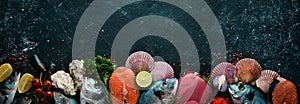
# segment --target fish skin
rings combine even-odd
[[[111,104],[110,97],[108,96],[109,92],[108,91],[102,82],[100,80],[99,82],[92,78],[85,77],[85,80],[82,86],[82,88],[80,94],[80,104]]]
[[[54,91],[54,94],[55,104],[77,104],[77,103],[74,99],[70,98],[69,98],[65,96],[59,92]]]
[[[31,104],[32,100],[32,98],[31,97],[26,95],[22,95],[22,96],[17,97],[13,102],[12,104]]]
[[[245,84],[240,82],[236,84],[230,84],[228,88],[231,98],[234,103],[235,104],[267,104],[265,96],[263,92],[257,88],[251,85],[247,84]]]
[[[141,96],[138,102],[138,104],[163,104],[172,103],[169,101],[173,98],[171,97],[175,97],[175,94],[178,87],[178,80],[175,78],[168,78],[170,79],[159,80],[153,83],[148,91],[144,92]]]
[[[15,72],[9,77],[9,78],[5,80],[5,82],[0,83],[0,104],[11,104],[13,101],[17,88],[21,73]]]

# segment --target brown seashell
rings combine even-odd
[[[279,74],[277,72],[270,70],[264,70],[261,72],[261,76],[256,80],[256,86],[261,89],[264,93],[268,93],[270,84],[278,77],[279,77]]]
[[[155,62],[155,66],[153,70],[151,72],[152,78],[153,76],[153,81],[155,81],[165,79],[174,77],[174,71],[172,67],[167,63],[162,61],[157,61],[159,62]]]
[[[283,79],[285,80],[280,80],[280,81],[275,88],[272,94],[272,100],[273,104],[297,104],[298,100],[297,98],[298,98],[296,86],[290,81],[288,80]]]
[[[126,63],[126,67],[132,69],[136,74],[141,71],[146,71],[150,72],[154,67],[154,60],[150,54],[143,51],[138,51],[133,53],[127,58]]]
[[[212,70],[211,75],[212,80],[214,80],[217,76],[224,75],[226,76],[226,79],[228,83],[233,83],[234,81],[235,76],[236,72],[236,67],[232,64],[227,62],[223,62],[219,64],[215,66],[216,67]]]
[[[255,60],[251,58],[245,58],[237,62],[236,67],[237,71],[236,69],[236,76],[240,81],[244,83],[248,83],[248,84],[252,82],[260,77],[262,68],[261,67],[259,63]]]

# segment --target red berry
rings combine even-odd
[[[42,97],[43,93],[43,90],[41,88],[37,88],[34,90],[34,94],[39,97]]]
[[[43,88],[48,91],[49,90],[52,88],[52,82],[49,80],[45,80],[43,83]]]
[[[41,85],[40,79],[38,78],[34,78],[33,82],[33,86],[36,88],[39,88]]]
[[[51,91],[47,91],[46,93],[45,91],[45,96],[51,100],[53,97],[53,92]]]
[[[46,102],[44,98],[41,98],[41,102],[42,104],[46,104]]]

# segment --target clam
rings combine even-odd
[[[155,81],[165,79],[174,77],[174,71],[172,67],[167,63],[162,61],[157,61],[159,62],[155,62],[155,66],[154,68],[151,72],[151,74],[154,82]]]
[[[261,89],[264,93],[268,93],[269,91],[269,87],[274,80],[278,77],[279,77],[279,74],[277,72],[270,70],[264,70],[261,72],[261,76],[256,80],[256,86]]]
[[[272,94],[272,100],[273,104],[296,104],[298,103],[297,90],[295,84],[290,81],[280,77],[276,78],[280,81],[275,88]]]
[[[148,71],[150,72],[154,67],[154,60],[150,54],[143,51],[138,51],[133,53],[127,58],[126,63],[126,67],[133,70],[135,73],[136,74],[141,71]]]
[[[236,69],[236,76],[241,82],[246,83],[251,83],[260,77],[262,68],[261,67],[259,63],[255,60],[251,58],[245,58],[237,62],[236,67],[237,71]]]

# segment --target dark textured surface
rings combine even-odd
[[[230,61],[233,60],[232,54],[237,53],[243,53],[243,57],[250,57],[256,59],[264,69],[269,69],[277,71],[282,76],[294,82],[299,89],[300,85],[300,71],[299,73],[300,57],[300,0],[272,0],[268,1],[262,0],[244,0],[236,1],[231,0],[206,1],[215,14],[222,27],[226,42],[226,47],[228,51],[227,56]],[[33,53],[38,53],[44,63],[48,65],[52,62],[56,63],[59,69],[68,69],[68,65],[71,60],[71,55],[72,39],[78,22],[82,14],[92,0],[75,0],[71,1],[65,0],[57,1],[47,0],[49,1],[37,0],[39,1],[29,0],[25,1],[19,0],[0,0],[0,38],[1,42],[0,47],[1,63],[6,62],[13,62],[6,56],[9,52],[11,57],[18,57],[10,54],[20,53],[23,49],[33,47],[33,49],[26,52],[27,56]],[[173,46],[165,40],[149,37],[148,41],[140,41],[132,47],[132,51],[141,50],[145,50],[159,55],[163,53],[162,47],[171,47]],[[210,60],[210,55],[200,55],[201,59],[201,73],[209,72],[211,67],[209,64]],[[171,63],[175,63],[175,70],[179,70],[178,58],[178,53],[170,50],[176,50],[171,48],[165,57],[175,57],[173,58],[164,58]],[[23,72],[30,72],[29,68],[24,66],[18,65],[16,70]],[[96,50],[96,53],[109,55],[110,46],[107,50]],[[36,47],[34,44],[25,44],[25,38],[38,44]],[[204,48],[208,46],[207,41],[201,41]],[[102,42],[97,41],[97,45],[96,49],[103,45]],[[210,50],[205,48],[203,54]],[[204,33],[200,33],[200,37],[205,36]],[[175,20],[181,18],[174,16]],[[157,41],[161,41],[161,46]],[[178,20],[181,21],[188,21],[186,20]],[[152,41],[154,43],[149,45]]]

